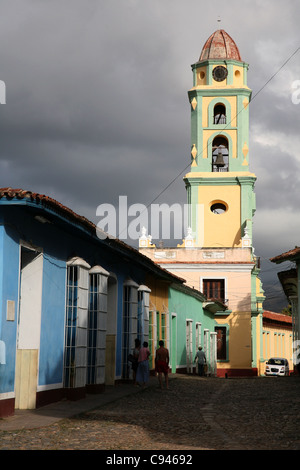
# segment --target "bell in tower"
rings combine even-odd
[[[222,150],[219,147],[217,157],[215,162],[215,166],[219,167],[223,167],[225,166],[225,162],[224,162]]]
[[[228,171],[228,144],[227,140],[223,137],[219,137],[214,140],[212,148],[212,171],[215,172],[220,172],[220,171],[224,172]]]

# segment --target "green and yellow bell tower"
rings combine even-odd
[[[246,234],[250,245],[252,237],[252,220],[255,210],[255,195],[253,190],[256,178],[254,174],[249,172],[249,104],[251,97],[251,91],[247,85],[247,76],[248,64],[242,61],[236,44],[224,30],[218,30],[210,36],[204,45],[198,62],[192,65],[193,77],[193,86],[188,93],[191,109],[191,170],[185,177],[188,201],[190,205],[189,225],[195,240],[195,247],[242,247],[242,239]]]
[[[252,222],[256,207],[254,188],[256,177],[249,169],[249,105],[252,91],[247,84],[248,64],[242,60],[238,48],[232,38],[222,29],[213,33],[204,44],[198,61],[192,65],[193,77],[193,86],[188,92],[191,111],[191,162],[190,171],[184,177],[189,208],[187,234],[182,243],[173,248],[158,248],[144,236],[140,240],[140,251],[163,267],[186,281],[187,285],[202,292],[207,300],[202,306],[209,309],[212,303],[219,305],[220,311],[214,311],[217,357],[217,372],[218,376],[233,375],[260,375],[263,369],[262,316],[264,295],[259,277],[259,259],[255,256],[252,240]]]

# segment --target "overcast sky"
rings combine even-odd
[[[190,161],[190,109],[187,92],[192,86],[191,65],[198,60],[204,42],[218,28],[226,29],[238,46],[243,60],[249,64],[248,84],[253,91],[253,99],[250,106],[250,170],[256,174],[257,211],[254,220],[254,252],[263,260],[261,276],[269,300],[264,306],[279,312],[282,302],[282,291],[277,278],[277,271],[288,268],[289,263],[276,267],[268,259],[300,244],[300,195],[299,186],[300,164],[300,104],[293,103],[291,96],[300,99],[300,52],[292,56],[300,45],[299,30],[300,0],[209,0],[61,0],[0,0],[0,79],[6,83],[6,105],[0,106],[0,186],[26,189],[52,197],[97,224],[96,210],[98,205],[108,203],[118,206],[119,195],[127,195],[129,205],[136,203],[186,203],[186,193],[182,178]]]

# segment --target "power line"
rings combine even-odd
[[[293,56],[297,54],[297,53],[300,49],[300,45],[291,55],[280,67],[270,78],[261,88],[253,97],[252,100],[253,101],[257,96],[268,84],[282,69],[292,58]]]
[[[145,212],[157,199],[169,189],[172,185],[190,166],[192,162],[189,162],[170,182],[167,186],[163,188],[151,202],[147,204],[145,209],[141,213]],[[251,99],[248,105],[250,105],[253,101],[261,92],[274,78],[292,58],[293,56],[297,54],[300,49],[300,45],[288,58],[270,78],[266,82]],[[220,129],[219,133],[214,136],[214,138],[221,135],[228,127],[237,117],[243,110],[242,108],[230,121],[226,126]],[[128,228],[128,226],[122,230],[123,231],[118,233],[117,238],[119,238],[121,234]],[[203,153],[203,148],[200,154],[199,152],[200,157]]]
[[[267,81],[250,100],[249,105],[253,102],[253,101],[259,94],[273,79],[282,69],[292,58],[300,49],[300,45],[290,56],[280,67]],[[178,178],[190,165],[190,161],[189,164],[174,178],[173,179],[147,206],[147,208],[161,196]],[[232,123],[243,110],[240,110],[231,121],[216,135],[218,136]],[[200,154],[200,155],[203,153],[203,149]]]

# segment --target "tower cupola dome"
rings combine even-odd
[[[215,59],[229,59],[233,60],[242,61],[239,50],[236,44],[226,31],[221,29],[214,32],[207,40],[204,45],[200,55],[199,62],[204,60]]]

